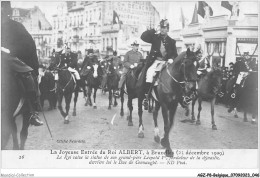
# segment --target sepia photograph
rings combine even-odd
[[[1,1],[1,160],[3,164],[1,169],[20,168],[95,168],[94,164],[100,168],[146,168],[209,168],[213,169],[232,168],[241,168],[254,169],[255,172],[243,171],[231,174],[213,174],[194,171],[191,175],[201,177],[225,176],[242,177],[259,177],[258,122],[258,52],[259,1],[115,1],[18,1]],[[21,173],[16,173],[20,176],[26,176]],[[35,164],[36,156],[39,164]]]

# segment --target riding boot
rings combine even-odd
[[[148,101],[150,97],[151,90],[152,86],[152,83],[150,83],[146,82],[145,87],[145,97],[143,101],[144,109],[147,110],[148,110]]]
[[[38,93],[37,89],[38,89],[31,73],[30,72],[28,73],[23,73],[21,77],[21,80],[24,86],[25,92],[25,98],[28,103],[30,113],[30,117],[29,121],[31,125],[38,126],[44,125],[43,124],[43,123],[40,119],[37,111],[38,109],[39,102],[37,99],[37,93]]]
[[[81,92],[83,91],[80,89],[84,87],[83,81],[80,79],[75,81],[77,82],[76,83],[78,87],[78,91]]]

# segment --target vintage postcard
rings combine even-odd
[[[259,177],[258,96],[258,67],[259,1],[143,1],[17,1],[1,1],[1,177],[141,177]]]

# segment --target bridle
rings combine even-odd
[[[171,78],[174,82],[178,84],[178,86],[180,86],[184,92],[185,94],[185,86],[191,82],[197,82],[195,81],[189,81],[186,75],[185,63],[184,62],[186,58],[187,60],[187,55],[185,55],[183,62],[182,62],[178,71],[181,71],[182,66],[183,67],[184,79],[183,81],[178,81],[175,77],[174,78],[171,74],[169,70],[169,63],[166,64],[166,69],[167,73]],[[192,98],[194,98],[196,94],[196,93],[194,90],[191,95],[189,96],[191,97],[187,96],[183,96],[184,98],[185,105],[188,105],[192,100]]]

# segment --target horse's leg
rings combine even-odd
[[[169,132],[170,126],[168,116],[168,112],[169,112],[166,104],[165,103],[161,103],[162,111],[163,118],[164,124],[164,136],[161,140],[161,144],[164,148],[168,148],[170,147],[169,138]]]
[[[128,102],[129,116],[127,118],[128,122],[128,126],[133,126],[132,117],[132,112],[133,108],[132,103],[132,96],[128,95]]]
[[[97,88],[94,88],[93,101],[94,99],[93,108],[93,109],[97,109],[96,102],[96,96]]]
[[[212,128],[213,130],[217,130],[217,127],[215,123],[214,116],[214,107],[216,99],[215,96],[211,101],[211,118]]]
[[[112,101],[112,89],[109,89],[109,99],[108,97],[109,101],[109,104],[108,109],[110,110],[111,109]]]
[[[194,108],[197,98],[196,98],[192,100],[192,109],[191,118],[192,122],[196,122],[195,121]]]
[[[237,109],[235,106],[234,111],[234,117],[237,118],[238,118]]]
[[[76,116],[76,107],[78,96],[78,91],[77,89],[74,93],[74,103],[73,114],[71,115]]]
[[[160,106],[159,102],[155,101],[155,108],[153,112],[153,117],[155,129],[154,127],[154,138],[155,142],[160,143],[160,139],[159,132],[158,124],[157,120],[158,116],[158,112],[160,108]]]
[[[123,106],[124,104],[124,94],[122,89],[120,93],[121,103],[121,107],[120,116],[124,116],[124,110]]]
[[[202,105],[201,107],[202,103],[202,99],[200,96],[198,99],[198,113],[197,118],[196,125],[200,125],[201,124],[200,117],[200,113],[202,109]]]
[[[152,112],[151,99],[151,97],[148,101],[148,112],[151,113],[152,113]]]
[[[169,114],[169,123],[170,121],[169,125],[168,134],[167,132],[168,136],[169,137],[169,134],[171,130],[174,125],[175,118],[174,120],[174,118],[178,104],[178,102],[173,102],[168,106]],[[166,146],[166,156],[171,157],[173,157],[173,152],[170,145],[169,138],[168,138],[169,145],[168,146],[167,148]]]
[[[138,97],[138,108],[139,122],[139,127],[138,138],[144,138],[144,129],[142,119],[142,112],[143,114],[142,105],[143,97]]]
[[[247,111],[244,111],[244,122],[248,122],[247,115]]]
[[[88,97],[89,105],[92,106],[91,96],[92,92],[92,87],[88,87]]]
[[[118,105],[117,100],[117,96],[116,98],[113,94],[114,100],[114,105],[112,106],[116,107]]]
[[[13,141],[13,150],[18,150],[19,148],[19,146],[17,134],[17,126],[15,120],[15,118],[11,118],[12,121],[11,122],[12,133]]]
[[[30,115],[27,111],[27,113],[24,113],[23,116],[23,122],[22,129],[20,133],[20,141],[21,141],[20,145],[20,149],[23,150],[24,150],[25,143],[27,139],[28,134],[29,120]]]
[[[68,116],[69,112],[70,106],[72,95],[72,93],[68,93],[70,94],[65,95],[66,110],[66,114],[64,122],[64,124],[68,124],[69,122]]]

